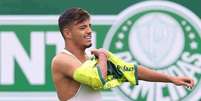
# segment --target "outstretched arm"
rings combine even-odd
[[[141,80],[149,81],[154,82],[163,82],[172,83],[179,86],[184,86],[192,88],[194,86],[194,82],[193,79],[186,77],[179,77],[171,76],[161,73],[158,72],[142,66],[139,66],[138,69],[138,79]]]
[[[194,85],[194,80],[190,78],[186,77],[179,77],[167,75],[150,69],[142,66],[140,65],[137,70],[138,72],[138,79],[141,80],[153,82],[163,82],[172,83],[179,86],[184,86],[192,88]],[[106,60],[105,58],[110,55],[109,54],[108,51],[104,49],[96,49],[92,51],[93,54],[99,58],[99,65],[102,65],[101,68],[103,74],[106,75],[108,75],[103,72],[106,72],[107,69],[103,69],[108,67],[105,66],[106,62],[104,61]]]

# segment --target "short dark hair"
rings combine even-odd
[[[72,8],[65,10],[60,16],[58,21],[59,27],[60,32],[61,32],[64,39],[65,39],[64,35],[63,34],[63,29],[67,26],[72,25],[70,24],[74,24],[75,21],[77,25],[79,23],[80,23],[88,19],[90,19],[90,16],[88,12],[87,11],[80,8]]]

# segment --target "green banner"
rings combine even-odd
[[[166,74],[176,76],[187,76],[193,78],[195,81],[195,87],[191,90],[187,88],[167,83],[157,83],[140,81],[138,86],[130,86],[127,82],[121,86],[111,90],[101,92],[104,101],[163,101],[161,100],[170,101],[199,101],[201,98],[201,80],[201,25],[199,9],[197,1],[132,1],[130,0],[125,3],[118,1],[113,5],[107,7],[108,2],[104,7],[90,4],[86,3],[84,4],[80,1],[70,1],[72,2],[76,2],[77,5],[88,10],[93,14],[92,18],[93,38],[93,47],[101,48],[102,47],[111,51],[121,58],[128,62],[143,65],[147,67]],[[51,71],[51,60],[56,53],[60,52],[64,45],[62,37],[58,29],[57,21],[59,12],[63,11],[65,7],[77,6],[72,3],[65,5],[64,3],[57,9],[48,8],[44,9],[44,5],[34,9],[34,5],[48,3],[45,5],[61,4],[53,1],[48,2],[31,0],[30,4],[26,1],[23,3],[29,4],[21,8],[19,8],[22,2],[13,1],[12,5],[9,0],[0,3],[1,7],[0,14],[0,101],[28,100],[41,101],[53,101],[58,100],[52,80]],[[99,3],[94,1],[91,3]],[[6,4],[8,6],[2,6]],[[33,4],[33,6],[27,6]],[[11,7],[9,9],[5,7]]]

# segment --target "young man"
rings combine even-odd
[[[84,50],[92,45],[91,38],[92,30],[91,28],[90,17],[87,11],[84,10],[79,8],[72,8],[67,10],[59,17],[59,27],[65,42],[65,48],[53,58],[52,63],[52,69],[53,81],[54,81],[58,96],[61,101],[102,101],[101,96],[99,91],[93,89],[89,86],[84,85],[86,80],[82,80],[84,77],[80,80],[78,74],[83,72],[84,75],[89,75],[93,76],[93,74],[96,75],[93,70],[91,71],[87,71],[88,65],[89,67],[94,63],[93,60],[89,61],[86,59],[88,58]],[[193,88],[194,82],[191,78],[183,77],[174,77],[159,73],[149,69],[142,66],[138,66],[137,70],[138,74],[138,79],[140,80],[144,80],[154,82],[166,82],[173,83],[177,85],[185,86]],[[100,70],[104,80],[105,79],[107,75],[107,69],[106,62],[109,57],[109,52],[103,49],[96,49],[92,52],[96,57],[97,55],[99,67],[95,67],[100,69]],[[98,82],[95,79],[94,82]],[[91,78],[90,82],[93,81]],[[82,70],[83,66],[85,66],[84,69],[83,68]],[[81,83],[84,82],[84,84]]]
[[[85,11],[79,8],[71,8],[73,9],[66,10],[60,17],[58,23],[59,23],[59,27],[65,42],[65,49],[54,57],[52,63],[52,68],[53,80],[55,84],[58,96],[61,101],[101,101],[101,97],[100,93],[87,86],[83,85],[79,83],[73,79],[73,74],[76,68],[78,68],[81,64],[87,60],[87,55],[86,57],[85,49],[91,46],[92,45],[91,41],[92,33],[91,27],[90,18],[89,14]]]

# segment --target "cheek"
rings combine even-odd
[[[79,41],[85,40],[84,39],[84,35],[80,33],[78,34],[78,33],[73,36],[74,40]]]

